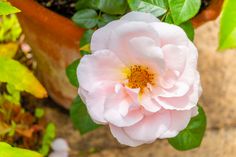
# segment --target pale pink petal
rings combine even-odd
[[[186,64],[185,68],[183,72],[179,78],[179,81],[185,82],[189,84],[189,85],[193,84],[194,81],[196,77],[196,73],[197,63],[198,53],[196,47],[190,42],[188,42],[188,49],[189,47],[188,52],[186,58],[187,58],[186,60]]]
[[[130,88],[126,86],[122,89],[126,90],[123,92],[127,93],[127,94],[134,103],[137,104],[139,103],[138,99],[139,95],[138,97],[140,90],[139,88]]]
[[[158,95],[158,96],[163,97],[167,97],[165,98],[172,97],[179,97],[183,96],[190,90],[190,86],[184,82],[178,81],[180,82],[176,82],[172,88],[168,89],[164,90],[166,89],[162,89],[162,90]]]
[[[97,87],[95,91],[91,92],[90,93],[85,90],[81,88],[79,88],[79,94],[84,103],[86,104],[88,112],[93,120],[97,123],[100,124],[104,124],[108,122],[104,119],[104,108],[105,100],[111,90],[111,89],[102,85],[98,87]]]
[[[121,16],[121,20],[130,21],[140,21],[149,23],[152,22],[159,22],[160,20],[151,14],[142,12],[140,12],[133,11],[128,13],[122,17]]]
[[[181,97],[155,97],[156,100],[163,108],[173,110],[188,110],[192,108],[197,105],[197,103],[202,91],[200,84],[200,81],[198,72],[195,71],[195,77],[196,79],[192,86],[191,86],[189,91],[184,95]]]
[[[141,36],[137,37],[131,38],[129,42],[131,47],[130,46],[131,51],[133,51],[136,53],[137,57],[141,64],[147,65],[150,67],[155,67],[159,74],[162,73],[163,69],[165,68],[164,59],[163,53],[161,48],[157,46],[159,45],[159,44],[151,38],[143,36]]]
[[[160,110],[161,108],[161,107],[154,98],[152,98],[151,94],[147,93],[147,94],[142,95],[141,100],[141,104],[145,109],[146,110],[150,112],[156,112]]]
[[[93,53],[94,52],[99,50],[108,49],[110,40],[110,36],[113,29],[124,23],[125,23],[125,21],[117,20],[111,22],[105,26],[101,28],[96,30],[93,34],[91,39],[91,43],[90,47]]]
[[[162,49],[164,55],[165,65],[166,63],[166,68],[168,68],[172,70],[176,70],[182,73],[185,67],[187,52],[188,54],[188,48],[184,46],[182,46],[168,45],[170,44],[163,46]]]
[[[77,74],[80,86],[84,89],[88,91],[91,91],[99,85],[107,81],[111,82],[112,81],[116,82],[122,80],[123,76],[122,72],[122,68],[124,68],[124,66],[122,63],[111,51],[107,50],[103,50],[101,51],[97,51],[96,53],[89,55],[84,56],[81,60],[79,65],[77,69]]]
[[[160,75],[158,82],[159,82],[159,86],[165,89],[169,89],[173,87],[176,82],[178,78],[175,72],[172,70],[167,69],[161,77]]]
[[[182,45],[187,45],[189,40],[185,32],[179,27],[175,25],[161,22],[156,22],[148,24],[153,27],[158,34],[161,41],[161,46],[163,46],[167,44]]]
[[[109,49],[113,51],[120,59],[128,65],[132,64],[133,63],[139,63],[142,61],[140,55],[135,52],[132,45],[131,45],[129,41],[134,38],[138,37],[142,37],[144,36],[153,40],[158,47],[159,43],[159,40],[158,35],[153,29],[153,28],[146,23],[142,22],[129,22],[124,24],[123,24],[116,28],[112,31],[110,40]]]
[[[145,142],[141,141],[135,140],[131,138],[126,134],[122,128],[114,126],[115,125],[109,125],[110,127],[111,132],[114,137],[122,144],[127,145],[134,147],[138,146],[144,143]]]
[[[166,132],[159,137],[162,138],[169,138],[174,137],[181,131],[186,128],[191,119],[192,115],[192,110],[179,111],[173,110],[171,111],[170,112],[171,119],[170,126]]]
[[[107,97],[105,104],[104,113],[105,120],[112,124],[120,127],[129,126],[130,126],[138,122],[143,118],[143,114],[141,113],[139,109],[129,110],[126,115],[124,114],[123,110],[121,110],[121,106],[123,109],[126,105],[126,108],[124,109],[129,109],[133,104],[132,100],[122,91],[120,93],[111,95],[112,96]],[[119,112],[119,111],[121,111],[123,112]]]
[[[160,111],[150,116],[147,116],[143,118],[143,120],[136,124],[129,127],[125,127],[124,130],[127,134],[130,137],[136,140],[147,141],[153,141],[158,138],[165,132],[166,132],[169,127],[170,123],[170,114],[168,110],[162,110],[164,111]]]
[[[191,109],[192,110],[191,117],[194,117],[198,115],[199,114],[198,110],[198,106],[196,106]]]

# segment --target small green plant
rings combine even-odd
[[[50,145],[55,136],[55,126],[51,123],[47,124],[44,115],[44,110],[41,108],[32,108],[29,110],[22,106],[21,95],[22,92],[27,92],[38,98],[42,98],[47,97],[47,92],[38,80],[29,69],[18,61],[13,59],[20,47],[17,41],[22,33],[21,28],[15,15],[10,13],[13,13],[19,12],[20,11],[5,1],[0,1],[0,24],[0,94],[0,140],[10,143],[14,146],[18,146],[28,148],[24,149],[13,147],[6,143],[0,142],[0,156],[9,157],[16,157],[20,156],[29,157],[42,157],[47,155],[50,149]],[[38,149],[40,153],[35,152],[26,149],[32,149],[36,150]]]

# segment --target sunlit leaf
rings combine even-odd
[[[9,42],[11,43],[0,44],[0,56],[6,57],[9,58],[13,58],[15,55],[18,49],[18,44],[14,42]]]
[[[219,49],[222,50],[230,48],[236,48],[236,11],[236,0],[225,0],[224,2],[222,14],[220,24],[219,42]]]
[[[36,152],[24,149],[14,147],[10,147],[12,146],[4,142],[0,142],[0,157],[43,157],[42,155]]]
[[[0,42],[6,42],[4,43],[9,42],[16,41],[19,37],[22,31],[22,30],[15,14],[11,14],[13,15],[3,16],[1,16],[0,29]]]
[[[53,123],[49,123],[47,126],[46,130],[45,130],[42,143],[42,147],[40,148],[39,152],[44,156],[48,155],[50,148],[50,146],[53,140],[55,139],[56,135],[56,129],[54,124]]]
[[[166,14],[167,8],[167,1],[165,0],[128,0],[128,3],[131,9],[131,10],[135,11],[139,11],[153,14],[154,16],[158,17],[164,14],[165,12]]]
[[[8,83],[14,86],[16,90],[29,92],[30,93],[36,97],[38,98],[42,98],[47,96],[47,93],[45,89],[36,78],[32,73],[32,72],[28,70],[25,66],[22,65],[18,62],[12,59],[7,58],[3,57],[0,56],[0,82]]]
[[[193,17],[197,14],[200,8],[201,4],[201,0],[168,0],[171,13],[174,23],[178,25],[182,23],[187,21]]]
[[[189,150],[200,146],[201,143],[205,132],[206,126],[206,116],[202,107],[199,106],[198,110],[199,114],[191,119],[191,120],[186,128],[182,131],[175,137],[168,140],[171,145],[178,150]]]
[[[93,122],[88,113],[85,104],[84,104],[79,96],[77,96],[75,100],[73,102],[70,109],[70,117],[72,121],[75,128],[79,130],[81,134],[84,134],[93,130],[99,127],[99,125]]]
[[[12,6],[7,2],[0,2],[0,15],[6,15],[15,13],[20,12],[20,10],[13,6]]]

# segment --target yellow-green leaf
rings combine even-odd
[[[15,42],[9,42],[11,43],[1,44],[0,45],[0,56],[6,57],[8,58],[12,58],[14,57],[16,53],[18,48],[18,44]]]
[[[3,142],[0,142],[0,157],[43,157],[42,155],[36,152],[24,149],[14,147],[10,147],[12,146],[8,144]]]
[[[225,0],[224,3],[223,8],[222,15],[220,23],[220,27],[219,42],[219,49],[222,50],[230,48],[236,48],[236,0]]]
[[[12,6],[7,2],[0,2],[0,15],[6,15],[15,13],[20,12],[20,10],[16,8],[13,6]]]
[[[80,51],[83,51],[81,50],[86,51],[90,51],[90,44],[88,44],[84,45],[84,46],[80,48]]]
[[[47,93],[45,89],[36,78],[32,73],[31,71],[30,71],[24,66],[18,62],[12,59],[0,56],[0,82],[4,82],[10,84],[14,86],[16,90],[29,92],[30,93],[36,97],[39,98],[47,97]]]

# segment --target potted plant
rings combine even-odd
[[[18,16],[20,23],[29,43],[32,47],[35,57],[38,63],[38,74],[42,82],[47,89],[50,96],[58,103],[67,108],[70,106],[72,100],[75,96],[77,92],[76,88],[72,87],[66,77],[65,72],[66,67],[75,59],[80,57],[79,50],[79,43],[84,31],[81,27],[76,26],[71,20],[56,13],[44,7],[35,1],[33,0],[25,0],[23,2],[16,0],[9,0],[11,3],[22,11]],[[208,21],[214,19],[218,16],[223,0],[217,0],[207,1],[202,1],[203,10],[194,18],[192,20],[193,25],[196,27]]]

